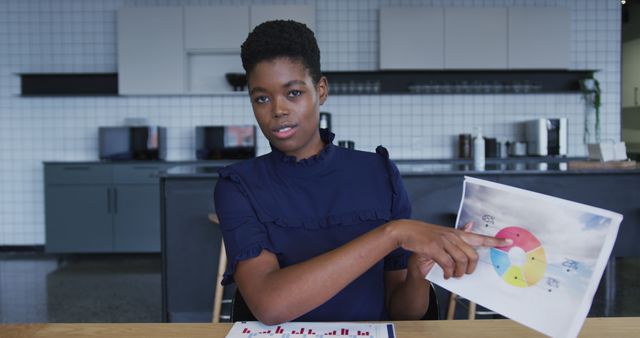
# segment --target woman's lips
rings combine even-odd
[[[297,126],[295,125],[292,125],[288,126],[283,126],[273,130],[273,132],[276,138],[281,139],[286,139],[290,137],[294,134],[295,134]]]

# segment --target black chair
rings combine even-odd
[[[429,305],[427,309],[427,311],[423,317],[422,320],[439,320],[440,318],[439,309],[439,305],[437,296],[435,288],[433,284],[431,284],[430,289],[429,296],[430,302],[429,300]]]
[[[232,303],[231,308],[231,322],[242,321],[257,321],[257,320],[250,310],[238,289],[236,289]],[[427,311],[421,320],[439,320],[439,306],[437,296],[433,284],[431,284],[430,291],[430,300],[429,305]]]
[[[231,307],[231,322],[244,321],[257,321],[257,320],[250,310],[238,289],[236,289],[232,302]]]

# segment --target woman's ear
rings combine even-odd
[[[319,97],[319,104],[322,105],[326,100],[328,96],[329,88],[328,81],[326,77],[322,76],[318,82],[316,86],[316,89],[318,93]]]

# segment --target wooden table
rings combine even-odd
[[[233,324],[227,323],[211,324],[205,323],[199,324],[156,323],[158,324],[8,324],[0,325],[0,337],[4,338],[55,337],[67,338],[80,337],[97,338],[95,337],[115,338],[152,337],[156,338],[175,337],[224,337]],[[454,321],[401,321],[395,322],[397,336],[401,338],[447,337],[452,338],[462,337],[485,338],[516,337],[520,338],[533,337],[543,337],[543,335],[510,320],[456,320]],[[640,317],[632,317],[622,318],[610,317],[608,318],[588,318],[585,323],[579,337],[640,337]]]

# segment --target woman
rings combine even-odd
[[[329,85],[320,72],[320,55],[315,37],[305,25],[292,21],[270,21],[257,26],[242,45],[241,58],[247,75],[250,98],[256,120],[271,145],[271,153],[221,169],[215,192],[215,203],[229,260],[223,284],[235,282],[253,314],[266,325],[289,321],[338,321],[419,319],[425,314],[429,301],[429,282],[423,278],[434,264],[439,264],[445,272],[445,278],[461,276],[474,271],[478,256],[473,246],[508,245],[507,241],[410,220],[411,206],[396,166],[389,160],[387,151],[380,147],[373,153],[340,148],[332,144],[333,134],[319,129],[319,108],[327,99]]]

